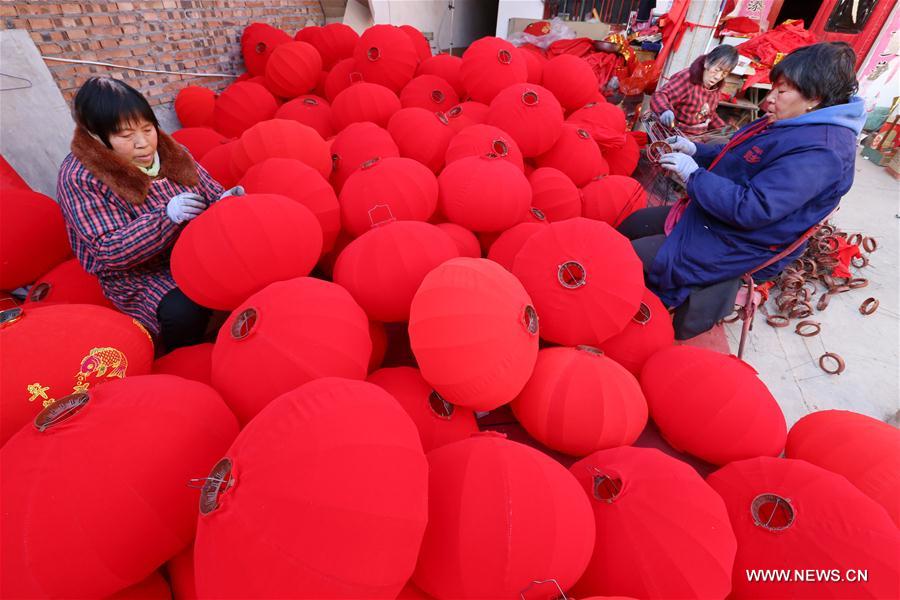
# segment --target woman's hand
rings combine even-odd
[[[206,207],[206,203],[200,195],[190,192],[186,192],[177,195],[170,199],[166,208],[166,212],[170,220],[177,224],[191,220],[202,213]]]
[[[695,171],[699,169],[699,166],[693,158],[683,153],[677,152],[674,152],[664,155],[660,158],[659,165],[663,168],[677,174],[682,181],[686,182],[691,174]]]
[[[693,156],[696,152],[697,148],[695,144],[683,136],[671,136],[665,140],[672,148],[676,152],[680,152],[689,156]]]
[[[659,120],[665,127],[670,127],[674,124],[675,118],[674,112],[671,110],[667,110],[659,115]]]
[[[228,197],[234,196],[236,197],[245,195],[245,190],[242,186],[238,185],[225,191],[218,199],[221,200]]]

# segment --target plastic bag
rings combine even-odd
[[[549,23],[549,27],[544,27],[545,33],[541,35],[534,35],[530,33],[522,32],[517,32],[509,36],[509,41],[516,46],[521,46],[525,44],[531,44],[545,50],[554,42],[561,40],[572,39],[577,37],[576,33],[571,29],[559,18],[554,18]]]

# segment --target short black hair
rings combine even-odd
[[[107,77],[91,77],[81,87],[74,98],[74,117],[76,122],[101,139],[106,146],[110,148],[109,135],[118,132],[127,123],[143,119],[153,124],[159,130],[158,121],[145,97],[138,91],[122,81]]]
[[[770,79],[774,84],[781,78],[794,87],[807,99],[820,99],[819,108],[846,103],[856,92],[858,88],[855,71],[856,55],[851,46],[844,42],[823,42],[799,48],[784,57],[770,72]]]
[[[738,51],[732,46],[724,44],[716,47],[705,56],[704,66],[708,67],[716,65],[725,65],[730,72],[737,64],[739,59]]]

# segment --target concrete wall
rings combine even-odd
[[[526,18],[538,20],[543,18],[544,10],[544,4],[542,0],[500,0],[497,15],[496,36],[506,39],[509,25],[508,21],[512,18]]]
[[[488,0],[456,0],[451,33],[451,12],[449,8],[450,0],[370,0],[369,4],[374,22],[379,24],[410,25],[420,29],[427,37],[431,33],[433,50],[447,50],[452,42],[454,48],[466,47],[478,38],[495,34],[493,25],[496,14],[495,2]]]

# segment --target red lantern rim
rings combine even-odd
[[[42,410],[34,419],[34,426],[39,432],[43,432],[52,427],[69,419],[79,412],[89,402],[90,396],[86,393],[80,392],[68,395],[52,403]]]
[[[530,211],[533,216],[540,221],[545,221],[546,219],[545,213],[537,207],[530,207]]]
[[[203,483],[201,487],[199,506],[200,514],[206,515],[216,510],[219,506],[218,499],[224,493],[234,485],[234,480],[231,475],[232,475],[233,464],[230,458],[224,456],[211,470],[208,477],[203,479]]]
[[[523,311],[522,322],[525,329],[531,335],[537,334],[538,330],[538,321],[539,321],[537,313],[533,306],[527,304]]]
[[[31,302],[39,302],[46,298],[52,288],[51,284],[46,282],[42,282],[34,286],[29,293],[28,298]]]
[[[238,314],[231,326],[230,331],[232,338],[239,341],[245,339],[254,331],[259,319],[258,311],[254,307],[249,307]]]
[[[527,106],[536,106],[539,102],[539,96],[536,92],[532,90],[528,90],[522,94],[521,99],[523,104]]]
[[[381,57],[381,50],[377,47],[373,46],[368,49],[366,53],[367,59],[372,62],[378,61]]]
[[[304,98],[303,100],[303,104],[315,106],[317,106],[319,103],[316,99],[312,98]]]
[[[795,520],[796,514],[789,498],[785,498],[773,493],[764,493],[755,497],[751,503],[750,510],[755,525],[771,531],[782,531],[791,527]]]
[[[442,112],[436,112],[435,114],[438,119],[441,123],[445,125],[449,125],[449,120],[447,116]]]
[[[442,103],[445,99],[445,95],[440,89],[436,89],[431,92],[430,96],[433,102],[438,103]]]
[[[590,133],[585,130],[580,128],[578,129],[577,129],[576,133],[580,138],[585,139],[589,139],[591,138]]]
[[[652,317],[652,313],[650,307],[642,301],[637,312],[633,317],[632,321],[641,325],[645,325],[650,321]]]
[[[461,107],[457,106],[453,106],[450,110],[446,112],[447,117],[450,118],[455,118],[459,116],[463,112]]]
[[[596,347],[588,345],[578,345],[574,348],[578,351],[584,352],[596,356],[601,356],[605,353],[600,349]]]
[[[499,63],[505,65],[509,65],[512,61],[512,55],[507,49],[502,49],[497,52],[497,59]]]
[[[613,503],[620,495],[622,490],[622,482],[621,477],[611,473],[604,473],[595,467],[593,470],[592,489],[592,494],[595,499],[609,504]]]
[[[445,420],[450,420],[455,412],[455,406],[444,399],[436,390],[432,390],[428,398],[429,407],[434,415],[438,418]]]
[[[254,49],[257,54],[263,54],[266,52],[267,48],[267,44],[264,42],[259,42],[255,45]]]
[[[557,275],[558,280],[561,286],[567,289],[576,289],[585,285],[587,273],[585,267],[577,261],[567,261],[559,265]]]
[[[16,307],[0,311],[0,329],[4,328],[17,322],[24,317],[24,310],[20,307]]]
[[[664,154],[672,153],[672,149],[671,145],[663,141],[655,141],[649,145],[646,152],[648,160],[654,163],[658,162]]]
[[[503,140],[498,138],[493,140],[491,144],[491,152],[488,154],[493,158],[500,157],[504,157],[508,156],[509,152],[509,147],[507,143]]]

